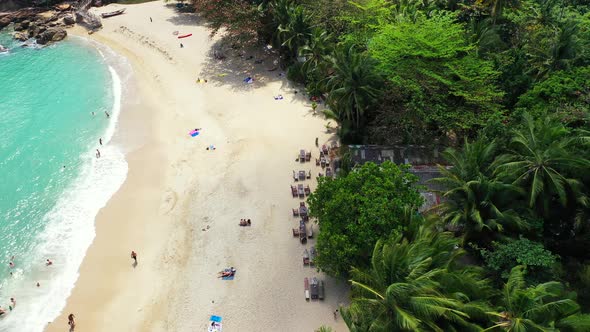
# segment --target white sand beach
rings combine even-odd
[[[126,14],[102,20],[105,28],[89,36],[80,26],[68,31],[106,45],[131,61],[135,77],[128,87],[133,94],[124,106],[114,142],[124,147],[129,167],[128,179],[97,217],[95,238],[80,269],[80,277],[61,316],[48,324],[47,331],[66,331],[68,313],[76,314],[77,331],[206,331],[210,314],[223,317],[223,331],[312,331],[322,325],[332,326],[336,331],[348,331],[341,318],[334,319],[332,312],[347,301],[347,286],[302,265],[302,251],[315,243],[300,244],[290,230],[299,224],[290,211],[301,201],[291,197],[292,170],[312,170],[312,180],[305,180],[314,190],[319,169],[313,161],[320,155],[314,140],[318,136],[320,145],[336,138],[326,131],[326,119],[312,112],[308,98],[276,71],[268,71],[276,66],[272,57],[263,57],[263,46],[255,54],[246,51],[243,57],[236,56],[237,51],[227,51],[224,61],[212,57],[217,41],[196,14],[177,14],[172,3],[157,1],[137,5],[111,5],[93,9],[97,14],[126,7]],[[303,278],[320,276],[326,283],[325,301],[305,301]],[[217,272],[231,265],[238,270],[234,281],[222,281],[216,277]],[[299,164],[294,159],[301,148],[312,151],[312,163]],[[252,227],[238,227],[240,218],[252,218]],[[131,250],[138,252],[138,267],[132,267]],[[194,128],[202,128],[199,136],[192,138],[187,133]],[[173,31],[193,36],[179,40]],[[242,80],[250,75],[255,83],[247,84]],[[206,79],[208,83],[196,83],[197,78]],[[273,99],[281,93],[283,100]],[[205,150],[213,144],[216,150]]]

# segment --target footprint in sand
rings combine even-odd
[[[160,206],[160,212],[165,215],[171,212],[174,208],[177,202],[178,196],[177,198],[177,193],[171,190],[167,190],[164,194],[164,196],[162,202]]]

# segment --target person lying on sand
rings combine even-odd
[[[239,225],[242,226],[251,226],[251,222],[250,219],[246,220],[247,219],[241,219]]]
[[[229,277],[234,275],[236,271],[236,269],[232,267],[231,268],[226,270],[222,271],[219,272],[220,275],[218,277],[220,278],[225,277]]]

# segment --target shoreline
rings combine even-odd
[[[261,68],[257,69],[241,60],[217,63],[209,55],[216,41],[209,39],[209,31],[199,23],[195,15],[179,14],[159,1],[136,5],[111,5],[94,9],[103,12],[124,7],[128,9],[126,14],[105,20],[103,29],[89,36],[79,27],[68,29],[71,33],[106,46],[129,61],[133,68],[137,104],[124,106],[113,140],[127,143],[126,159],[129,169],[126,180],[95,218],[96,235],[79,270],[79,278],[60,316],[47,325],[46,331],[64,330],[69,312],[76,314],[78,329],[86,331],[190,331],[206,327],[209,315],[222,315],[227,330],[281,329],[287,331],[310,330],[325,324],[345,331],[343,321],[333,321],[332,311],[347,300],[345,284],[327,279],[327,301],[308,303],[303,298],[303,276],[321,276],[315,270],[301,267],[301,253],[304,248],[288,234],[295,221],[290,215],[290,207],[298,202],[291,199],[287,187],[291,179],[291,169],[299,167],[292,159],[298,148],[312,149],[315,136],[323,143],[333,138],[324,128],[326,121],[311,112],[303,95],[297,95],[284,77],[274,77]],[[238,269],[238,276],[234,282],[221,282],[215,278],[215,272],[231,264]],[[194,33],[180,49],[171,33],[174,29]],[[250,230],[237,227],[237,221],[245,215],[254,221]],[[243,75],[252,75],[257,80],[252,87],[241,83]],[[201,135],[194,138],[187,137],[186,132],[194,127],[203,128]],[[133,269],[129,255],[131,250],[138,252],[139,265]],[[195,84],[195,77],[208,77],[208,84]],[[277,101],[271,97],[279,92],[285,95],[285,100]],[[205,146],[216,145],[216,151],[206,151]]]

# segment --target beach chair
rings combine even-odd
[[[292,209],[292,212],[294,217],[298,217],[300,215],[299,210],[300,209],[294,209],[296,208]]]
[[[321,151],[322,151],[324,155],[327,155],[329,153],[329,149],[328,149],[327,145],[323,144],[322,147]]]
[[[293,178],[296,183],[298,180],[299,180],[297,174],[295,170],[293,170]]]
[[[303,263],[304,267],[305,265],[309,265],[310,262],[309,253],[307,249],[305,249],[303,255]]]
[[[304,189],[304,192],[305,196],[306,196],[310,195],[311,191],[309,185],[306,185]]]
[[[293,234],[293,237],[298,237],[299,235],[299,230],[301,229],[297,228],[293,228],[292,230]]]
[[[304,198],[305,196],[305,190],[303,184],[298,184],[297,187],[297,193],[299,197],[300,198]]]
[[[299,155],[299,162],[304,163],[305,161],[305,150],[301,149]]]
[[[300,170],[298,173],[298,180],[300,181],[304,181],[306,177],[306,174],[304,170]]]
[[[324,282],[325,281],[321,280],[319,282],[318,292],[318,296],[319,300],[324,300],[324,293],[325,291]]]
[[[309,170],[307,175],[307,179],[311,179],[311,170]]]
[[[298,188],[292,185],[291,186],[292,196],[294,197],[298,197]]]
[[[305,277],[304,280],[304,293],[306,301],[309,301],[310,299],[310,289],[309,278]]]
[[[318,299],[319,295],[319,282],[317,278],[315,277],[313,277],[310,283],[310,290],[311,300],[313,300]]]
[[[311,160],[311,151],[307,152],[306,151],[305,157],[305,161],[308,162]]]
[[[307,242],[307,229],[304,221],[302,220],[300,220],[299,233],[299,238],[301,243],[304,244]]]
[[[313,238],[313,225],[310,225],[307,231],[307,237],[309,238]]]
[[[324,168],[327,166],[327,162],[326,158],[322,156],[320,159],[320,165],[323,169]]]
[[[328,177],[332,177],[333,175],[332,171],[330,167],[327,167],[326,170],[326,176]]]
[[[315,160],[316,160],[316,166],[320,166],[320,161],[317,157]]]

